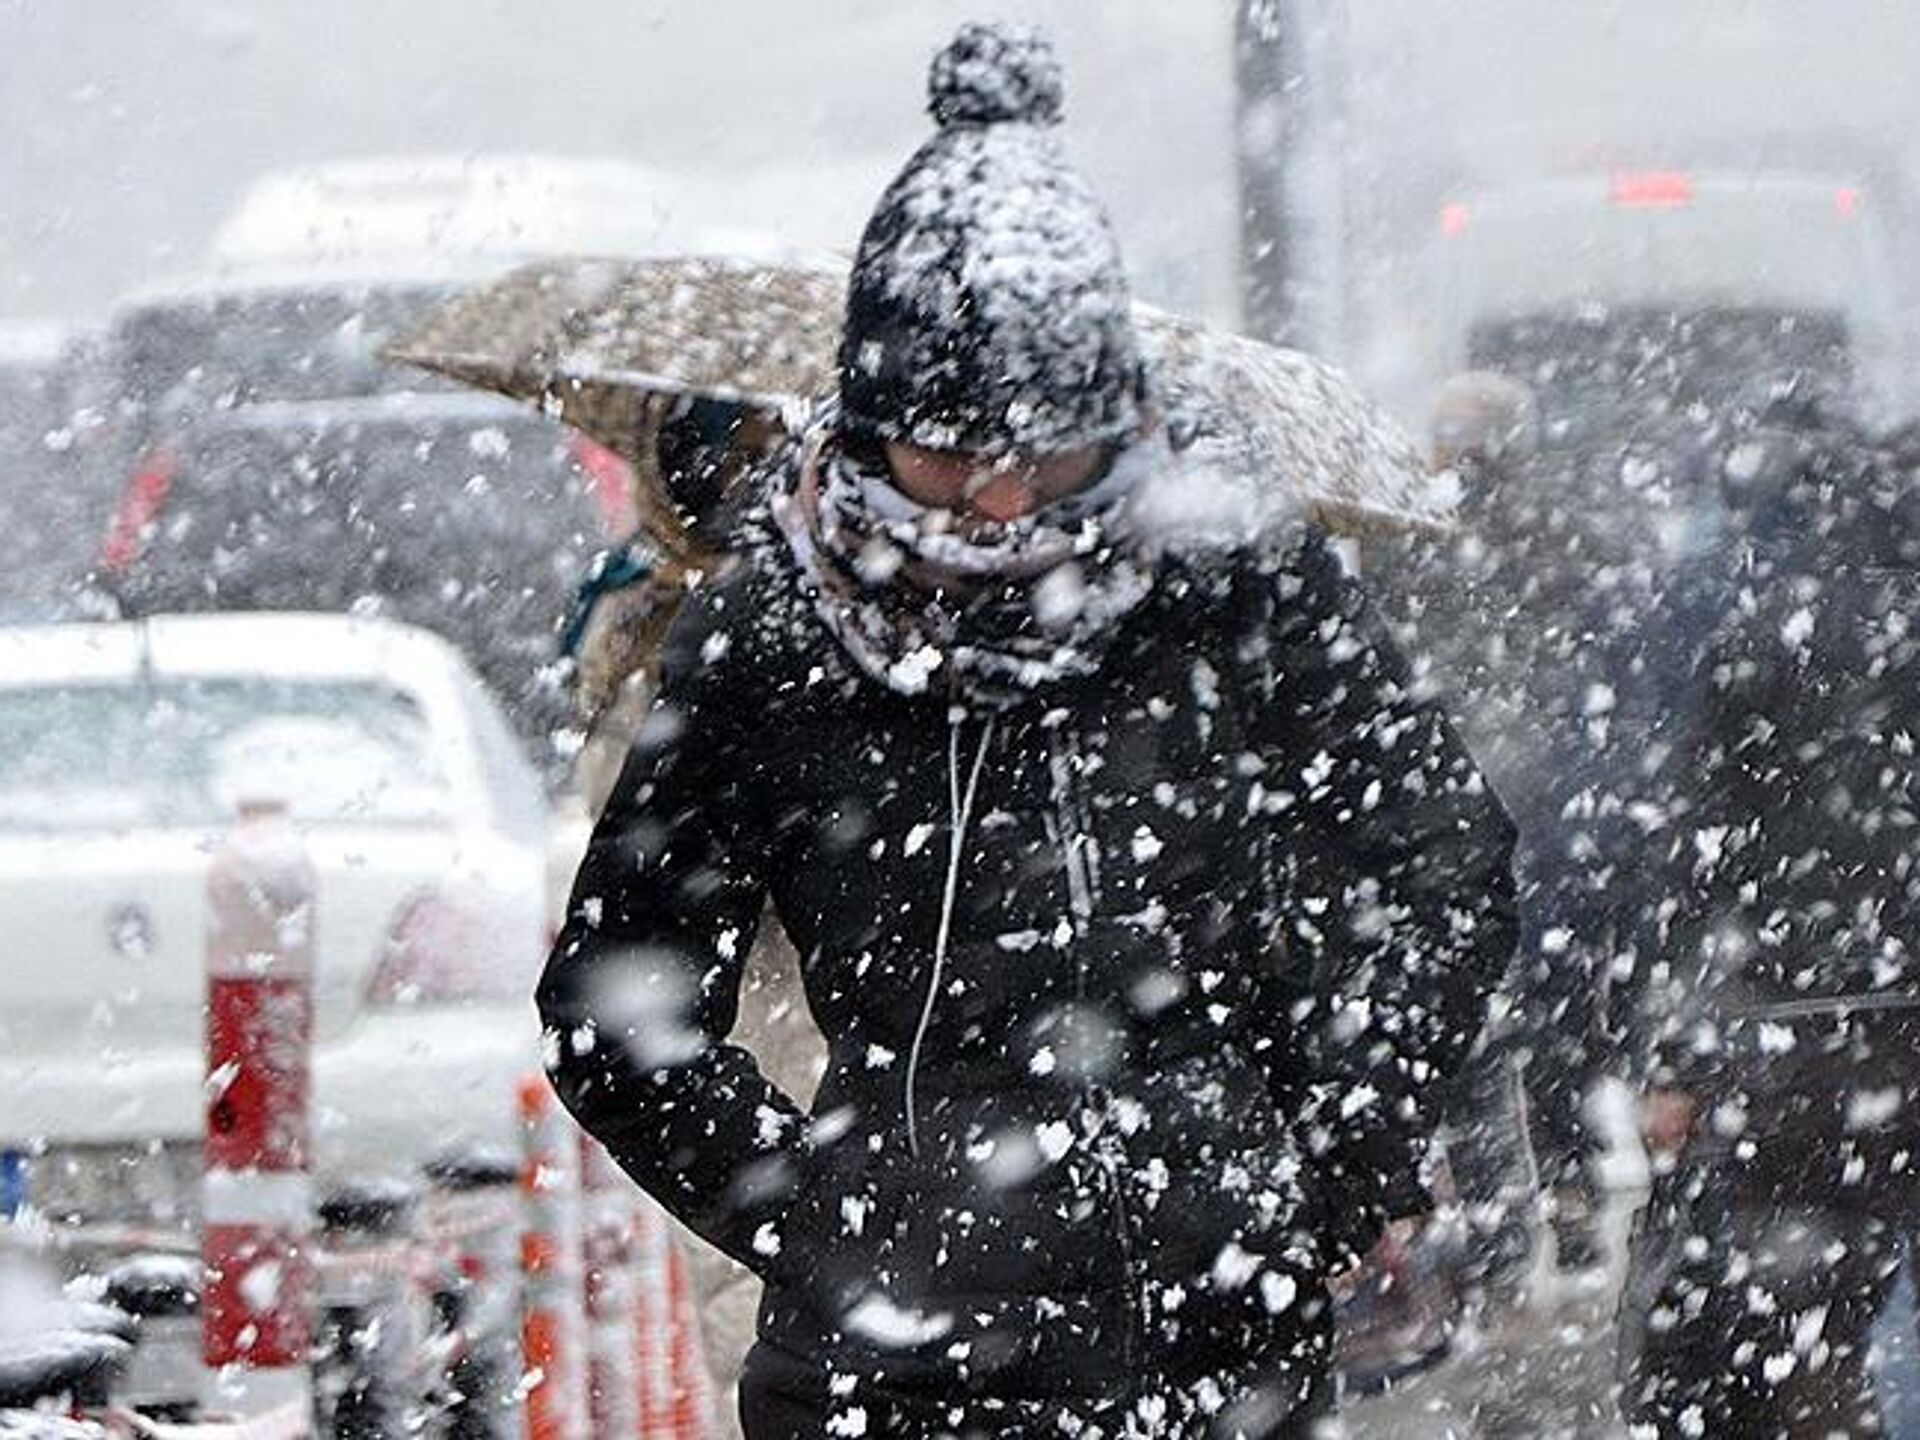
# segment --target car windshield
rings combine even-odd
[[[414,322],[447,294],[439,287],[361,285],[249,290],[155,301],[127,312],[115,326],[111,341],[120,383],[126,393],[159,410],[190,415],[239,403],[290,402],[453,387],[419,370],[380,361],[377,349]]]
[[[13,364],[0,357],[0,454],[28,453],[44,446],[47,434],[58,418],[58,374],[53,362],[42,365]]]
[[[1551,305],[1770,303],[1784,308],[1852,314],[1885,304],[1887,285],[1879,226],[1835,198],[1850,192],[1806,186],[1755,185],[1706,191],[1682,204],[1608,205],[1550,188],[1533,197],[1513,197],[1453,207],[1452,235],[1442,242],[1449,297],[1460,315],[1480,319],[1536,312]]]
[[[1525,379],[1549,428],[1568,425],[1581,429],[1618,427],[1624,418],[1671,415],[1697,405],[1763,407],[1774,394],[1791,385],[1844,395],[1852,385],[1854,362],[1845,317],[1838,313],[1749,306],[1688,309],[1618,307],[1571,314],[1555,310],[1476,324],[1468,340],[1468,363]]]
[[[225,678],[159,678],[146,683],[60,683],[0,689],[0,730],[9,740],[0,751],[0,830],[72,833],[140,827],[195,827],[221,823],[249,796],[285,798],[295,819],[312,824],[432,824],[448,817],[452,798],[423,714],[409,696],[376,682]]]

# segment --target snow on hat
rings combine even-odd
[[[929,110],[939,126],[884,192],[864,232],[853,270],[839,360],[840,408],[850,429],[931,449],[988,454],[1048,454],[1118,440],[1140,426],[1141,365],[1129,316],[1130,294],[1115,235],[1103,207],[1061,149],[1055,130],[1063,107],[1063,73],[1050,43],[1031,29],[968,24],[932,62]]]

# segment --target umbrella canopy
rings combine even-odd
[[[536,404],[646,468],[644,414],[662,397],[690,395],[736,401],[772,415],[791,416],[833,389],[835,354],[844,301],[845,275],[836,270],[711,257],[642,260],[577,259],[537,262],[439,308],[416,332],[387,349],[389,357]],[[1135,309],[1157,396],[1177,442],[1220,474],[1236,477],[1258,513],[1307,515],[1336,532],[1350,535],[1446,525],[1452,485],[1428,474],[1416,445],[1334,368],[1303,354],[1205,328],[1146,306]]]
[[[1135,305],[1135,320],[1160,401],[1177,442],[1241,494],[1253,528],[1302,514],[1336,534],[1355,536],[1449,527],[1458,489],[1452,476],[1431,475],[1418,446],[1338,369],[1310,355],[1204,327],[1143,305]]]
[[[641,412],[660,396],[696,396],[735,401],[773,414],[831,388],[843,288],[839,277],[826,270],[715,257],[657,260],[574,259],[533,263],[441,306],[408,336],[386,348],[387,357],[533,403],[632,460],[640,460]]]

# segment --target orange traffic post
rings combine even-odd
[[[635,1231],[634,1257],[636,1280],[636,1368],[639,1385],[640,1434],[646,1440],[659,1440],[669,1434],[671,1378],[666,1338],[667,1294],[667,1236],[665,1216],[642,1196],[634,1201]]]
[[[636,1262],[635,1258],[636,1222],[631,1186],[601,1144],[582,1133],[580,1140],[583,1203],[585,1208],[585,1303],[589,1353],[588,1404],[594,1436],[636,1437],[644,1434],[641,1428]]]
[[[527,1440],[578,1440],[588,1434],[586,1395],[586,1338],[583,1320],[584,1286],[581,1265],[583,1239],[576,1133],[543,1075],[524,1078],[518,1088],[518,1106],[524,1146],[521,1185],[525,1222],[521,1238],[522,1304],[522,1344],[525,1372]]]
[[[698,1313],[695,1307],[688,1259],[683,1245],[669,1232],[667,1259],[668,1333],[668,1366],[670,1377],[670,1434],[674,1440],[705,1440],[712,1432],[713,1393],[706,1367]]]
[[[635,1199],[636,1243],[636,1275],[638,1282],[638,1368],[640,1377],[641,1435],[647,1440],[703,1440],[713,1432],[713,1402],[686,1257],[666,1212],[648,1198]]]

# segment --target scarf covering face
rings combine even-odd
[[[771,508],[810,586],[821,619],[863,671],[900,694],[922,695],[939,675],[974,698],[1005,704],[1054,681],[1094,673],[1113,625],[1149,593],[1152,569],[1130,526],[1130,499],[1167,447],[1158,435],[1129,445],[1089,488],[1010,523],[958,526],[952,511],[921,506],[895,487],[889,470],[851,457],[838,443],[836,411],[828,406],[803,438],[798,461],[776,484]]]

